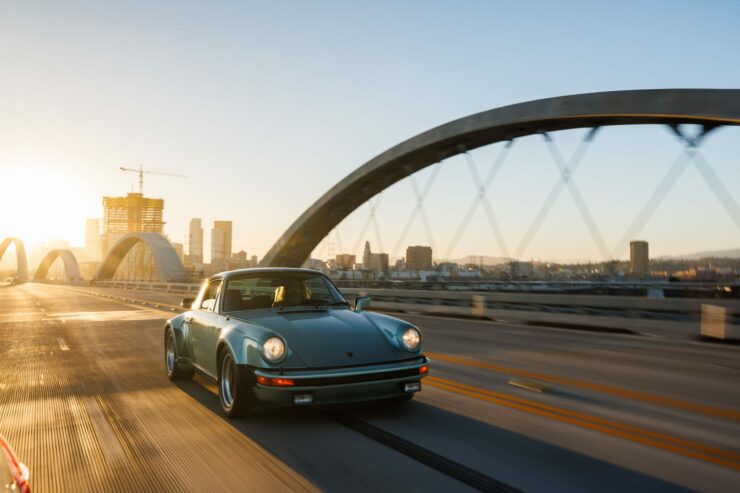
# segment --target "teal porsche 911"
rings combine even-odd
[[[328,277],[314,270],[282,268],[259,268],[224,272],[205,281],[196,299],[183,299],[183,306],[190,308],[166,322],[164,334],[165,369],[170,380],[190,379],[196,371],[217,382],[221,406],[229,417],[241,416],[251,410],[272,406],[303,406],[344,403],[383,399],[403,401],[412,399],[415,393],[421,390],[421,379],[428,374],[430,361],[422,352],[422,335],[418,328],[405,321],[379,313],[365,311],[370,298],[358,297],[352,307]]]

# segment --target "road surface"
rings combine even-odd
[[[423,329],[425,348],[433,359],[432,372],[415,400],[404,406],[366,405],[331,411],[306,409],[268,413],[236,421],[227,419],[219,409],[215,386],[201,378],[173,385],[164,375],[162,341],[164,321],[176,310],[177,295],[29,283],[0,289],[0,429],[30,469],[32,485],[36,492],[82,489],[105,491],[471,491],[477,489],[496,491],[737,491],[740,478],[740,350],[738,346],[640,336],[522,326],[505,323],[405,315]]]

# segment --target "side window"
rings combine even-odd
[[[222,282],[219,278],[218,280],[211,281],[208,286],[203,297],[200,307],[201,310],[210,311],[214,311],[215,307],[216,299]]]

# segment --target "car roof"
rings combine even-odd
[[[221,278],[224,279],[236,275],[249,273],[272,272],[297,272],[325,275],[317,270],[301,268],[277,267],[260,267],[258,268],[247,268],[221,272],[210,277],[209,279]]]

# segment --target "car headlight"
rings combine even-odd
[[[272,362],[276,362],[280,360],[284,355],[286,349],[285,344],[281,338],[274,336],[267,339],[263,344],[262,351],[264,356],[268,361]]]
[[[406,350],[411,351],[415,351],[419,348],[421,341],[421,334],[416,328],[410,327],[404,330],[400,337],[401,343]]]

